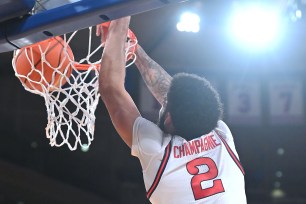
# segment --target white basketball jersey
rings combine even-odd
[[[133,135],[132,154],[140,159],[143,170],[143,175],[148,197],[153,204],[187,204],[192,203],[215,204],[245,204],[246,200],[244,184],[244,171],[239,161],[238,155],[235,149],[233,138],[230,131],[224,122],[219,121],[218,126],[215,130],[208,134],[192,140],[188,141],[179,136],[163,135],[162,131],[154,124],[147,120],[140,117],[135,120]]]

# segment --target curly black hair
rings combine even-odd
[[[174,133],[188,140],[193,139],[210,132],[217,126],[217,122],[222,118],[223,110],[223,106],[220,100],[219,94],[212,86],[209,81],[202,77],[200,77],[194,74],[180,73],[173,76],[167,95],[167,101],[165,109],[170,113],[175,131]]]

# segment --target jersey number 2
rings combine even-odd
[[[193,160],[188,163],[187,163],[186,167],[189,174],[194,175],[191,180],[191,186],[194,196],[195,200],[197,200],[211,196],[225,191],[222,183],[221,179],[218,179],[212,180],[217,177],[218,173],[218,171],[217,167],[215,163],[211,158],[205,157],[201,157]],[[213,186],[211,187],[206,188],[202,189],[201,183],[205,181],[209,181],[210,180],[214,181],[213,182]],[[208,171],[204,173],[199,173],[199,169],[198,166],[202,166],[205,165],[208,167]]]

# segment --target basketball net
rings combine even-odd
[[[102,37],[96,37],[93,33],[92,26],[88,29],[88,45],[87,54],[76,62],[69,46],[74,37],[78,40],[77,37],[78,30],[69,35],[63,35],[61,44],[63,45],[61,59],[61,63],[55,64],[51,62],[48,53],[51,46],[49,41],[42,46],[41,42],[15,51],[12,62],[15,74],[20,80],[26,91],[42,96],[45,100],[45,104],[47,109],[48,121],[46,128],[46,136],[50,141],[50,145],[59,147],[65,144],[72,150],[77,150],[78,144],[83,148],[88,148],[94,138],[95,120],[95,112],[99,99],[99,72],[101,60],[101,53],[98,61],[92,61],[92,56],[102,50],[101,42],[98,46],[94,47],[93,38],[99,38],[99,42]],[[137,39],[129,29],[128,39],[126,49],[127,67],[133,64],[136,59],[134,52],[137,44]],[[26,73],[22,73],[18,66],[18,57],[23,51],[28,64],[31,69]],[[39,49],[40,66],[38,69],[37,60],[35,57]],[[54,72],[50,74],[51,78],[46,76],[50,69]]]

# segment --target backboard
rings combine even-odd
[[[135,14],[162,7],[172,3],[182,2],[184,0],[35,0],[14,0],[10,1],[0,1],[0,13],[4,13],[0,18],[0,52],[5,52],[14,50],[46,39],[92,26],[111,20],[126,16]]]

